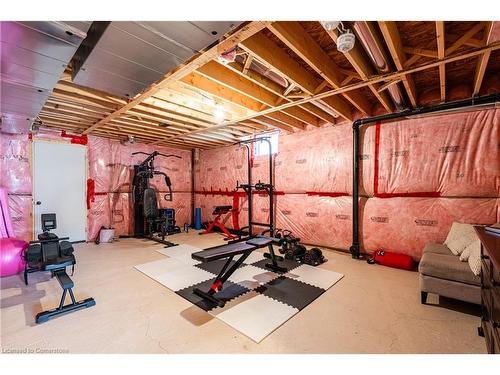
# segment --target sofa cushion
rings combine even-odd
[[[470,254],[468,259],[468,263],[472,272],[474,274],[479,276],[481,272],[481,244],[480,240],[477,240],[470,244],[466,250],[468,250]]]
[[[454,255],[460,255],[470,243],[472,243],[477,237],[474,229],[472,225],[463,223],[453,222],[452,226],[444,243],[451,251]]]
[[[460,261],[465,262],[467,262],[469,258],[471,250],[471,245],[474,243],[472,243],[468,245],[460,255],[459,257]]]
[[[460,262],[459,258],[451,253],[449,255],[426,252],[423,255],[419,265],[419,272],[422,274],[448,280],[461,282],[476,285],[480,285],[480,277],[474,275],[469,266],[468,263]]]
[[[423,253],[427,253],[427,252],[431,253],[447,255],[452,255],[451,251],[450,250],[446,245],[437,243],[427,243],[423,249]]]

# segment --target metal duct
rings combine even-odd
[[[385,55],[384,47],[373,26],[366,21],[356,21],[353,26],[353,27],[360,42],[379,74],[385,74],[391,71],[387,56]],[[393,84],[387,88],[390,96],[399,111],[407,107],[402,93],[398,84]]]
[[[1,99],[0,97],[1,131],[12,133],[28,133],[31,124],[39,113],[81,42],[85,38],[87,29],[86,24],[81,22],[64,23],[60,22],[0,22],[0,44],[1,58],[0,81]]]
[[[82,48],[75,54],[74,63],[73,81],[77,84],[107,92],[120,96],[133,97],[153,83],[200,51],[217,41],[220,37],[241,23],[228,21],[220,22],[186,22],[180,21],[156,22],[130,22],[118,21],[103,26],[98,32],[98,38],[93,38],[93,32],[88,34],[92,41],[84,40],[83,45],[90,48]]]

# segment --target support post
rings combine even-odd
[[[352,205],[353,209],[352,214],[352,244],[350,248],[350,252],[353,259],[359,259],[360,255],[359,234],[359,135],[360,129],[359,131],[360,122],[356,121],[353,124],[353,179],[352,183],[353,191],[352,198],[353,200]]]
[[[352,232],[352,242],[350,250],[353,259],[358,259],[360,256],[359,231],[359,139],[359,131],[362,126],[378,122],[393,120],[401,118],[405,118],[432,113],[445,112],[469,108],[477,108],[490,106],[500,102],[500,94],[494,94],[451,102],[447,102],[433,106],[427,107],[422,107],[383,115],[360,119],[353,122],[353,184],[352,188],[353,208],[352,219],[353,225]]]
[[[192,149],[191,152],[191,227],[194,228],[195,226],[195,149]]]

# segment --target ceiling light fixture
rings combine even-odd
[[[215,118],[217,122],[222,122],[224,119],[226,114],[224,109],[222,105],[217,105],[214,112],[214,118]]]

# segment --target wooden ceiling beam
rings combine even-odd
[[[49,96],[43,108],[50,108],[56,110],[61,110],[64,114],[64,112],[76,114],[76,115],[89,116],[95,118],[93,120],[102,118],[106,116],[106,112],[102,112],[88,109],[88,108],[65,104],[64,102],[53,101]]]
[[[118,106],[107,101],[80,94],[75,92],[65,90],[61,88],[55,87],[51,94],[53,96],[70,99],[77,99],[81,102],[99,106],[107,110],[115,110]]]
[[[238,124],[252,128],[256,130],[263,131],[267,131],[268,129],[268,127],[264,125],[256,123],[251,120],[249,120],[240,123]]]
[[[41,109],[45,113],[51,113],[55,115],[58,115],[63,116],[67,118],[82,119],[92,123],[99,119],[99,117],[95,116],[91,116],[79,114],[77,114],[71,111],[67,111],[61,108],[56,109],[49,107],[51,106],[46,106]]]
[[[256,112],[261,111],[261,103],[250,97],[243,95],[231,88],[218,84],[205,76],[197,72],[193,72],[181,79],[181,81],[198,89],[207,93],[242,106]],[[287,114],[276,112],[272,116],[276,121],[284,122],[288,125],[303,130],[305,127],[305,123],[289,116]]]
[[[87,126],[88,126],[88,123],[84,122],[79,122],[57,118],[55,118],[45,114],[40,114],[39,116],[42,121],[42,126],[44,126],[47,124],[51,125],[58,124],[72,128],[76,128],[83,129]]]
[[[451,54],[457,50],[462,46],[469,40],[475,36],[476,34],[487,26],[487,22],[480,22],[477,24],[469,30],[464,34],[449,47],[447,48],[445,52],[445,56],[447,56]]]
[[[152,117],[156,117],[161,122],[167,122],[184,127],[187,127],[191,129],[195,129],[199,126],[209,126],[213,124],[188,115],[182,114],[178,112],[159,107],[148,103],[142,103],[130,110],[129,113]],[[109,103],[100,99],[96,99],[73,91],[67,91],[64,89],[55,88],[52,95],[58,97],[69,99],[75,98],[84,102],[99,106],[101,106],[109,111],[113,111],[116,106],[112,107],[106,107]],[[81,88],[79,91],[82,92]]]
[[[262,33],[258,33],[244,41],[240,43],[241,47],[250,53],[254,55],[265,64],[276,70],[300,87],[309,94],[312,94],[318,83],[316,78],[308,72],[296,61],[291,57],[273,41]]]
[[[268,28],[284,43],[312,68],[334,88],[340,88],[343,78],[343,74],[339,72],[339,69],[329,56],[306,31],[297,21],[279,21],[271,24]],[[365,115],[371,115],[371,106],[364,96],[357,92],[350,92],[342,95],[348,100]],[[314,94],[314,88],[307,93]]]
[[[157,115],[167,121],[176,121],[180,123],[188,123],[193,125],[204,126],[211,125],[211,122],[205,121],[195,117],[177,112],[165,109],[156,105],[143,102],[132,109],[127,113],[144,113],[146,112],[152,115]]]
[[[310,73],[303,68],[298,62],[293,59],[273,41],[261,33],[259,33],[239,44],[242,48],[255,55],[266,64],[270,65],[274,68],[279,71],[308,94],[313,94],[316,89],[321,83]],[[335,98],[328,99],[328,104],[334,111],[347,120],[352,120],[352,110],[349,104],[339,97]]]
[[[267,26],[267,22],[254,21],[256,22],[250,22],[240,28],[218,44],[203,52],[198,54],[192,58],[186,63],[167,73],[158,81],[149,86],[134,98],[102,120],[96,123],[84,132],[85,135],[115,118],[127,112],[148,98],[154,95],[158,90],[172,82],[176,81],[185,76],[219,55],[221,53],[237,46],[242,41],[260,31]]]
[[[429,49],[422,48],[404,47],[403,50],[406,54],[422,56],[423,57],[438,58],[438,54],[436,51]],[[436,21],[436,23],[442,22],[444,21]]]
[[[488,62],[491,54],[491,50],[488,50],[478,58],[478,60],[475,71],[474,75],[473,84],[473,96],[477,96],[479,94]],[[482,41],[485,46],[489,44],[491,38],[491,34],[493,29],[493,21],[489,21],[486,26],[484,32],[483,40]]]
[[[338,89],[334,89],[324,92],[289,103],[284,103],[276,107],[256,113],[250,115],[246,117],[235,119],[234,122],[226,122],[216,126],[211,129],[218,129],[226,127],[235,123],[246,122],[260,116],[266,116],[273,112],[282,110],[289,107],[303,104],[325,99],[346,92],[365,87],[371,84],[387,82],[399,79],[403,79],[404,76],[435,68],[442,64],[450,63],[478,56],[484,53],[488,50],[495,51],[500,49],[500,41],[491,43],[486,47],[480,48],[473,51],[466,52],[447,57],[443,60],[435,61],[430,63],[426,63],[419,66],[373,77],[366,81],[360,81]]]
[[[289,133],[293,133],[293,128],[292,128],[274,120],[273,118],[266,116],[260,116],[262,117],[257,117],[252,120],[258,124],[267,125],[273,128],[279,129]]]
[[[217,103],[217,97],[209,96],[193,87],[185,84],[180,81],[179,82],[173,83],[166,89],[162,89],[162,91],[168,91],[173,94],[181,95],[191,102],[197,109],[210,115],[213,123],[213,115],[215,107]],[[230,102],[226,102],[228,113],[234,117],[240,117],[248,114],[248,109]]]
[[[130,135],[136,137],[147,138],[148,142],[156,141],[160,137],[165,136],[165,133],[161,133],[154,129],[147,130],[134,127],[119,125],[115,124],[116,119],[109,123],[108,123],[99,129],[112,132],[116,134],[119,134],[125,137]],[[197,140],[197,142],[211,146],[215,146],[225,144],[225,142],[217,140],[206,139],[202,138],[202,139]]]
[[[77,111],[81,113],[90,113],[97,114],[101,116],[105,116],[111,112],[100,107],[89,105],[83,105],[79,102],[74,100],[70,100],[58,98],[58,97],[51,96],[47,99],[46,104],[51,104],[54,106],[63,106],[70,109]]]
[[[257,84],[281,98],[285,101],[290,102],[293,100],[284,96],[285,92],[285,88],[272,80],[252,70],[248,70],[246,74],[243,73],[243,65],[237,62],[232,63],[228,64],[227,68],[232,70],[237,73],[246,77],[256,84]],[[300,106],[300,107],[319,118],[326,122],[335,123],[335,117],[311,104],[307,102],[307,105]]]
[[[438,55],[438,59],[445,59],[445,26],[444,21],[436,21],[436,32]],[[440,89],[441,101],[444,102],[446,101],[446,81],[445,64],[439,66]]]
[[[359,75],[361,80],[366,80],[375,74],[374,68],[367,57],[365,52],[360,44],[361,43],[355,43],[354,48],[343,54]],[[391,100],[386,92],[381,92],[379,85],[375,84],[376,85],[369,85],[370,90],[382,105],[387,112],[392,112],[394,106],[393,105]],[[325,30],[325,31],[336,44],[339,34],[338,30]],[[349,82],[342,82],[341,86],[343,86]]]
[[[392,21],[378,21],[379,25],[389,50],[398,71],[402,71],[405,69],[406,55],[403,50],[403,47],[396,22]],[[417,98],[417,94],[414,82],[410,74],[402,76],[403,83],[411,103],[414,108],[418,106]]]
[[[463,45],[475,48],[479,48],[483,46],[483,45],[482,41],[474,38],[471,38],[466,41],[465,41]],[[457,40],[462,36],[460,35],[459,35],[448,32],[447,34],[451,40]]]
[[[248,71],[250,67],[253,60],[253,56],[249,54],[248,54],[242,69],[243,74],[247,74]]]
[[[258,57],[258,59],[271,66],[275,69],[279,71],[297,86],[312,96],[320,83],[311,73],[306,70],[296,61],[291,57],[273,41],[261,33],[258,33],[239,44],[244,49]],[[337,98],[330,101],[329,105],[340,115],[348,120],[352,120],[352,111],[349,104],[341,98]]]
[[[220,84],[225,86],[264,104],[272,108],[280,97],[267,90],[244,76],[239,74],[228,68],[214,61],[211,61],[196,71],[210,79]],[[320,125],[319,120],[317,117],[300,108],[291,108],[283,112],[301,121],[316,127]]]
[[[128,102],[129,98],[115,95],[111,94],[107,92],[79,85],[75,83],[61,79],[57,84],[56,87],[68,91],[74,92],[78,94],[89,96],[93,98],[107,101],[114,106],[117,104],[122,105]]]

